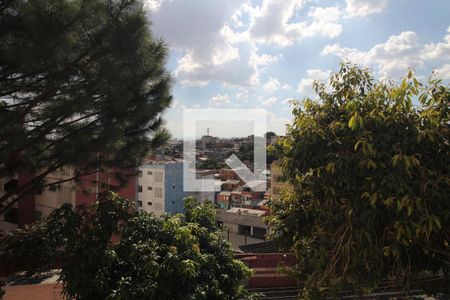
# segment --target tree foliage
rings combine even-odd
[[[152,37],[143,5],[140,0],[96,0],[92,1],[76,0],[50,0],[20,1],[1,1],[0,9],[0,179],[18,172],[33,174],[32,180],[11,190],[0,198],[0,208],[11,195],[18,197],[33,190],[39,189],[46,175],[63,166],[70,165],[77,168],[76,177],[100,168],[135,166],[151,147],[157,145],[168,136],[161,128],[161,114],[171,101],[170,88],[171,78],[165,68],[167,52],[163,42]]]
[[[54,211],[44,223],[10,233],[4,240],[5,253],[1,259],[5,267],[12,266],[31,272],[44,271],[61,265],[60,278],[63,284],[64,294],[70,298],[83,299],[238,299],[242,291],[242,281],[250,272],[241,261],[235,260],[229,245],[217,231],[214,207],[210,203],[200,204],[192,197],[186,201],[186,215],[165,216],[158,218],[151,214],[141,211],[136,211],[130,201],[119,197],[112,193],[101,195],[95,205],[88,207],[79,207],[74,211],[68,204]]]
[[[270,220],[276,234],[285,245],[293,248],[298,258],[298,264],[295,269],[296,275],[306,283],[306,295],[317,296],[320,292],[352,285],[359,291],[369,291],[383,280],[392,280],[409,290],[415,278],[432,274],[446,277],[441,286],[423,285],[431,291],[448,291],[450,266],[450,173],[450,122],[449,118],[450,88],[433,77],[427,86],[418,82],[411,72],[398,84],[376,81],[371,71],[344,63],[338,72],[332,74],[328,85],[316,81],[314,87],[320,101],[307,99],[293,107],[294,122],[288,128],[288,136],[277,146],[284,175],[294,187],[294,191],[282,199],[271,204],[274,215]]]

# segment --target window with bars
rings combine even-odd
[[[154,181],[157,182],[161,182],[159,183],[163,182],[163,173],[161,172],[155,172],[154,177]]]
[[[154,193],[155,197],[161,198],[162,196],[162,188],[158,187],[156,187]]]

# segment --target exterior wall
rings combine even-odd
[[[229,209],[230,207],[230,201],[231,193],[227,192],[222,192],[218,194],[217,199],[217,204],[219,208],[224,209]]]
[[[142,192],[138,192],[138,203],[143,205],[140,209],[160,215],[164,213],[174,214],[183,212],[184,208],[183,199],[189,195],[183,188],[183,164],[180,162],[168,161],[170,162],[153,163],[142,165],[139,169],[138,186],[142,186]]]
[[[165,190],[164,182],[165,176],[165,170],[163,165],[153,164],[143,165],[139,168],[139,174],[137,178],[138,186],[142,188],[141,193],[138,189],[138,195],[137,199],[143,203],[140,209],[150,212],[155,213],[158,217],[165,212],[165,200],[164,202]]]
[[[183,180],[183,163],[179,162],[175,163],[169,163],[165,164],[165,206],[166,212],[170,214],[183,213],[184,211],[184,198],[189,195],[184,191]]]
[[[99,192],[98,186],[95,182],[100,179],[100,173],[96,173],[83,176],[79,179],[79,185],[76,192],[76,205],[86,205],[91,204],[95,202],[97,197],[97,193]]]
[[[120,196],[127,199],[135,200],[137,196],[135,170],[131,169],[125,170],[117,168],[114,168],[105,172],[98,172],[81,177],[76,188],[75,205],[85,205],[94,203],[97,198],[97,194],[109,190],[116,192]],[[117,178],[115,174],[120,174],[127,177],[128,180],[123,186]],[[104,183],[107,187],[103,186]]]
[[[36,219],[48,216],[54,209],[59,208],[63,204],[68,203],[75,207],[76,188],[74,182],[64,182],[54,189],[49,190],[49,187],[44,188],[38,193],[34,197],[35,201]],[[73,177],[73,169],[69,167],[64,167],[49,174],[46,178],[46,183],[50,183],[59,181],[67,179]]]
[[[0,216],[0,230],[8,231],[23,227],[27,224],[30,224],[42,217],[46,217],[53,210],[60,207],[63,203],[68,203],[74,206],[84,204],[90,204],[96,201],[97,192],[105,191],[105,189],[100,189],[98,185],[94,182],[98,180],[105,183],[112,185],[112,190],[114,190],[121,196],[128,199],[136,199],[136,182],[134,174],[134,170],[126,170],[114,169],[108,172],[86,175],[80,179],[80,187],[71,181],[61,183],[53,189],[46,187],[40,191],[31,193],[21,198],[12,208],[16,210],[17,217],[15,223],[5,222],[5,215]],[[49,174],[45,179],[47,183],[55,182],[67,179],[73,177],[73,169],[69,167],[65,167]],[[0,181],[0,196],[5,194],[4,188],[4,184],[13,179],[17,179],[18,185],[22,185],[28,182],[32,178],[32,174],[21,173],[14,177],[4,178]],[[113,173],[120,173],[123,175],[128,175],[129,180],[123,187],[115,177]]]

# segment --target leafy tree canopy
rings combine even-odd
[[[14,266],[19,269],[31,272],[50,270],[57,265],[61,266],[60,276],[65,296],[77,299],[224,299],[238,299],[243,292],[242,281],[250,272],[241,261],[233,259],[233,253],[229,245],[221,236],[216,227],[216,219],[214,207],[209,203],[200,204],[193,198],[186,199],[186,214],[158,218],[151,214],[141,211],[136,211],[130,201],[119,197],[112,193],[101,195],[95,205],[73,210],[68,204],[54,211],[45,222],[10,233],[2,242],[5,252],[1,260],[3,267]]]
[[[371,71],[344,63],[338,72],[332,74],[328,85],[316,81],[314,87],[320,101],[307,99],[293,107],[294,122],[288,128],[288,136],[277,147],[284,174],[295,190],[281,200],[272,203],[273,216],[270,220],[276,234],[287,247],[293,248],[298,258],[295,274],[306,283],[305,295],[318,296],[320,292],[352,284],[358,291],[369,291],[383,280],[392,280],[409,289],[414,278],[430,275],[445,276],[444,285],[436,286],[425,282],[423,287],[431,291],[448,291],[450,264],[450,176],[449,112],[450,88],[433,77],[427,86],[418,82],[411,72],[398,84],[376,81]]]
[[[19,185],[0,198],[0,208],[11,195],[19,196],[41,186],[45,176],[63,166],[70,165],[77,167],[79,176],[100,168],[113,167],[127,167],[136,165],[152,146],[159,145],[168,135],[161,127],[161,114],[171,101],[170,88],[171,79],[165,68],[167,52],[163,42],[152,37],[145,12],[140,0],[37,0],[33,1],[1,1],[0,9],[0,179],[18,172],[24,172],[35,175],[27,184]]]

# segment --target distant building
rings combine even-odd
[[[239,180],[226,180],[226,181],[222,183],[222,190],[228,191],[232,191],[236,189],[238,187],[242,185],[241,181]]]
[[[223,209],[229,209],[231,206],[231,192],[229,191],[221,191],[217,196],[217,204],[218,208]]]
[[[264,221],[264,217],[267,212],[262,210],[239,208],[235,207],[228,210],[217,210],[217,219],[221,227],[226,228],[227,233],[231,234],[244,235],[258,239],[264,240],[267,233],[269,229],[267,223],[266,225]]]
[[[238,180],[239,178],[235,172],[231,169],[220,169],[216,171],[218,171],[219,177],[222,180]]]
[[[200,148],[203,149],[210,149],[215,147],[216,146],[217,138],[209,135],[203,135],[200,141]]]
[[[216,170],[197,170],[195,171],[196,175],[196,179],[201,180],[203,184],[206,180],[210,181],[214,181],[215,190],[213,191],[206,190],[209,186],[206,183],[201,186],[206,191],[192,191],[187,193],[188,196],[191,196],[195,198],[200,201],[208,201],[212,203],[214,203],[218,193],[221,191],[221,181],[216,179]]]
[[[164,213],[173,214],[178,213],[182,213],[184,209],[183,199],[189,195],[183,190],[183,163],[178,161],[163,161],[159,162],[150,162],[143,164],[139,167],[137,185],[137,207],[148,212],[152,212],[159,216]]]
[[[14,229],[23,227],[49,215],[53,210],[58,208],[65,204],[70,204],[74,206],[94,203],[97,198],[97,194],[109,190],[115,191],[122,197],[135,200],[136,196],[136,186],[134,176],[134,170],[111,169],[106,171],[98,172],[80,177],[77,183],[69,179],[74,177],[74,169],[70,167],[65,166],[47,175],[44,180],[46,184],[58,183],[50,187],[44,187],[39,190],[32,191],[19,199],[7,212],[0,217],[0,231],[9,231]],[[0,184],[0,196],[4,195],[14,188],[23,185],[33,178],[32,174],[24,173],[20,173],[13,176],[1,179]],[[123,177],[128,177],[128,182],[119,182],[116,175]],[[15,196],[11,196],[12,201]]]

